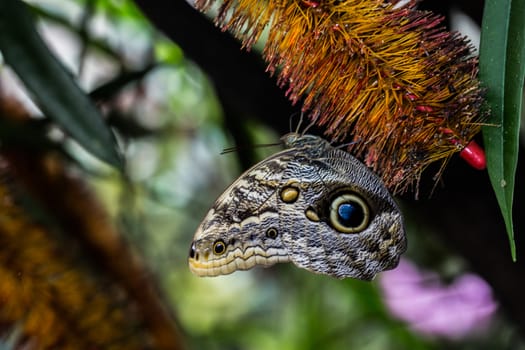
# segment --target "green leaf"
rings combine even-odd
[[[488,172],[504,219],[509,240],[512,258],[516,261],[516,252],[512,214],[515,178],[518,156],[520,119],[522,104],[522,98],[525,70],[525,27],[523,23],[525,16],[525,0],[486,0],[482,28],[480,55],[480,78],[487,89],[487,100],[491,110],[490,125],[483,128],[484,139],[487,155]]]
[[[118,151],[114,137],[109,128],[104,122],[102,116],[86,94],[80,89],[72,77],[52,54],[36,31],[31,15],[25,4],[18,0],[0,0],[0,49],[6,62],[10,65],[33,95],[36,102],[46,116],[53,119],[59,125],[75,140],[88,151],[100,159],[122,169],[122,159]]]

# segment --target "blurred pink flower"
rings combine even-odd
[[[455,279],[451,284],[445,285],[436,273],[422,270],[406,259],[402,259],[397,269],[383,273],[379,281],[386,305],[394,316],[408,323],[413,330],[419,333],[430,336],[437,336],[452,339],[459,339],[469,335],[483,331],[487,328],[497,308],[497,304],[493,297],[491,288],[484,280],[475,274],[469,273],[464,274]]]

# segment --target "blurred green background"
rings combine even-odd
[[[187,254],[194,231],[213,201],[249,165],[279,150],[278,146],[254,147],[254,145],[278,142],[279,136],[298,120],[297,110],[289,106],[277,115],[262,119],[254,114],[244,113],[221,98],[225,93],[197,64],[186,56],[185,49],[157,30],[131,0],[38,0],[27,2],[36,18],[39,32],[86,92],[96,92],[97,104],[115,131],[125,162],[125,176],[97,160],[70,139],[63,142],[80,174],[93,185],[115,220],[154,273],[185,333],[189,349],[525,349],[519,330],[523,330],[522,318],[504,311],[519,303],[502,285],[519,289],[517,279],[523,273],[523,264],[514,265],[518,273],[507,276],[506,284],[490,278],[497,272],[500,259],[473,244],[474,256],[465,254],[465,244],[446,237],[447,228],[433,224],[431,217],[445,224],[450,221],[461,230],[462,224],[442,218],[435,206],[443,210],[458,211],[454,204],[462,204],[447,198],[440,202],[439,192],[455,192],[467,197],[453,186],[447,187],[447,178],[437,190],[436,202],[432,198],[414,202],[410,195],[399,200],[406,213],[407,229],[410,246],[405,267],[411,267],[371,283],[318,276],[288,265],[256,270],[216,278],[195,278],[187,268]],[[27,96],[15,74],[5,65],[1,65],[0,83],[3,94],[22,100],[31,108],[36,118],[43,118]],[[495,291],[481,279],[468,285],[458,282],[473,271],[489,280]],[[193,27],[179,34],[203,47],[209,43],[197,41]],[[503,228],[498,234],[503,241],[500,255],[509,259]],[[483,265],[475,265],[484,258],[497,270],[486,272]],[[220,155],[223,149],[237,145],[238,151]],[[258,95],[260,104],[270,103],[270,96]],[[450,164],[475,177],[457,161]],[[174,22],[181,21],[181,13],[169,13]],[[209,55],[218,57],[224,53],[211,50]],[[492,221],[502,225],[495,211]],[[474,217],[484,218],[473,206]],[[491,196],[491,191],[479,188],[479,192]],[[428,272],[419,271],[411,263]],[[497,307],[502,297],[503,307]],[[240,87],[251,91],[251,86]]]

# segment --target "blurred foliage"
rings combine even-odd
[[[36,31],[29,13],[22,2],[15,0],[5,0],[0,3],[0,31],[4,33],[8,32],[11,34],[0,36],[0,49],[5,60],[18,75],[33,95],[39,106],[47,116],[55,121],[77,141],[99,158],[117,167],[121,167],[121,161],[113,137],[107,125],[103,122],[102,117],[89,98],[82,92],[69,74],[50,52],[48,48]]]
[[[102,164],[79,147],[73,138],[67,138],[32,105],[25,106],[39,118],[20,126],[39,135],[36,147],[47,150],[59,148],[62,160],[73,173],[91,186],[120,230],[151,269],[187,337],[186,342],[190,349],[425,349],[467,349],[524,348],[513,327],[498,317],[487,331],[464,339],[451,340],[422,336],[391,315],[384,305],[378,282],[369,283],[351,280],[340,281],[316,275],[285,265],[210,279],[201,279],[190,274],[186,262],[188,248],[195,229],[211,203],[240,172],[235,152],[220,156],[221,150],[232,145],[231,135],[225,130],[221,107],[211,85],[199,68],[185,59],[182,50],[156,31],[129,0],[36,0],[27,2],[37,20],[37,27],[52,50],[74,74],[76,83],[90,95],[116,133],[119,146],[126,160],[124,175]],[[448,252],[435,243],[420,238],[411,240],[409,256],[433,262],[434,266],[455,275],[464,270],[463,262],[443,258]],[[267,127],[252,120],[245,120],[245,127],[259,143],[275,142],[279,137]],[[18,99],[21,91],[11,87],[14,83],[7,66],[2,66],[2,99]],[[7,137],[9,133],[0,133],[4,146],[20,147],[16,137]],[[5,339],[12,339],[15,329],[1,325]],[[257,148],[259,158],[272,153],[275,148]],[[409,217],[409,231],[423,231],[427,228],[416,227]]]

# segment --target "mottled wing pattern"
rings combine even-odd
[[[251,268],[256,265],[272,265],[278,262],[290,262],[289,253],[283,246],[280,237],[269,238],[266,233],[267,229],[278,222],[279,216],[276,200],[276,192],[283,180],[283,174],[289,160],[294,157],[294,150],[287,149],[268,158],[252,167],[244,173],[220,196],[206,215],[195,234],[190,253],[190,267],[193,272],[202,276],[213,276]],[[216,253],[217,242],[224,245],[224,252]]]
[[[210,210],[196,232],[190,253],[190,269],[198,275],[213,276],[251,268],[256,265],[268,266],[280,262],[290,261],[313,272],[327,274],[338,278],[353,277],[370,281],[378,272],[396,267],[400,256],[407,248],[401,213],[379,178],[348,153],[333,147],[323,139],[310,135],[289,134],[283,138],[287,149],[262,161],[240,176],[219,198]]]
[[[263,205],[268,202],[282,181],[283,177],[283,172],[286,167],[289,160],[293,158],[293,154],[292,150],[285,150],[268,158],[252,167],[244,173],[233,183],[226,190],[216,201],[203,221],[203,230],[206,230],[216,225],[240,223],[249,217],[261,215],[262,206],[271,212],[277,213],[277,208],[275,207],[269,209]]]
[[[289,248],[291,259],[296,265],[318,273],[328,274],[337,278],[352,277],[367,280],[372,279],[378,272],[396,267],[400,257],[406,250],[406,241],[401,212],[390,195],[383,185],[380,179],[360,162],[345,151],[330,147],[321,157],[316,159],[308,158],[300,161],[292,160],[286,169],[283,178],[294,176],[300,179],[303,189],[291,213],[287,203],[279,202],[279,212],[288,214],[280,216],[283,244]],[[334,201],[346,193],[354,193],[363,198],[370,209],[370,222],[365,229],[357,233],[341,233],[334,228],[329,217]],[[309,210],[318,215],[319,221],[307,220],[304,213]]]

